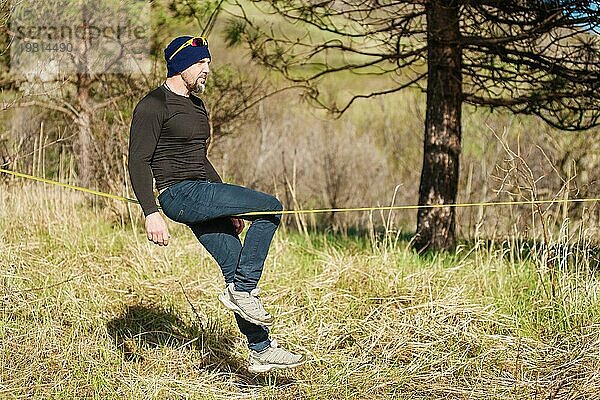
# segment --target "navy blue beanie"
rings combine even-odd
[[[170,60],[171,55],[175,53],[185,42],[193,38],[192,36],[180,36],[171,41],[164,51],[165,60],[167,61],[167,77],[174,76],[200,60],[206,58],[211,58],[208,46],[196,46],[188,45],[177,52],[174,57]]]

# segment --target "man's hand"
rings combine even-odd
[[[240,218],[232,217],[231,216],[231,220],[236,230],[236,234],[238,234],[238,235],[243,231],[245,224],[244,220]]]
[[[146,231],[148,240],[149,240],[161,246],[167,246],[170,238],[167,225],[162,217],[159,212],[155,212],[146,216],[145,223]]]

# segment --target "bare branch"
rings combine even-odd
[[[43,102],[38,100],[31,100],[29,101],[16,103],[15,106],[20,107],[25,107],[36,106],[57,111],[61,112],[67,115],[74,120],[80,115],[65,107],[62,107],[56,104]]]

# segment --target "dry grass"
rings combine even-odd
[[[317,233],[308,237],[285,231],[277,234],[267,261],[262,286],[266,305],[278,318],[272,332],[286,347],[308,355],[309,364],[295,371],[255,376],[246,372],[246,347],[231,315],[219,306],[216,296],[222,285],[218,267],[185,226],[169,223],[175,240],[165,249],[147,243],[138,220],[131,224],[115,218],[102,203],[86,204],[87,195],[35,183],[0,187],[0,271],[2,301],[0,311],[0,398],[17,398],[298,399],[600,399],[600,291],[593,252],[585,252],[574,262],[573,252],[555,272],[557,295],[548,295],[549,275],[533,252],[526,258],[516,242],[463,244],[455,254],[420,257],[408,250],[408,242],[341,238]]]

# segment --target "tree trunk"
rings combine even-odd
[[[82,186],[91,188],[93,176],[92,154],[93,138],[91,120],[92,114],[89,96],[89,83],[84,75],[78,79],[77,96],[78,107],[80,111],[78,116],[75,121],[78,129],[77,150],[76,148],[79,183]]]
[[[92,133],[89,113],[82,111],[76,122],[78,129],[77,157],[79,184],[84,187],[90,187],[92,182],[92,156],[91,152],[92,144]]]
[[[419,190],[419,205],[450,204],[456,201],[458,187],[459,167],[459,157],[461,149],[462,59],[462,51],[459,44],[460,35],[459,28],[459,12],[458,1],[446,0],[432,0],[427,7],[428,57],[427,103],[424,144],[423,164]],[[455,209],[452,207],[420,208],[417,217],[417,228],[414,246],[418,251],[430,250],[434,251],[452,249],[455,245]]]

